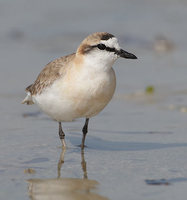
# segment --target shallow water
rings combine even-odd
[[[0,0],[0,67],[1,71],[0,76],[0,177],[1,184],[0,199],[35,199],[64,198],[69,199],[77,197],[88,199],[143,199],[169,199],[185,199],[187,194],[187,159],[186,155],[187,145],[187,100],[186,57],[187,45],[186,34],[187,2],[183,0],[160,0],[156,1],[136,0],[116,1],[104,0],[86,1],[76,0],[76,6],[74,1],[48,1]],[[84,123],[84,119],[79,119],[74,122],[63,124],[68,148],[64,154],[64,163],[59,167],[59,158],[63,154],[58,136],[58,125],[38,110],[37,106],[27,106],[19,104],[24,97],[24,88],[32,83],[44,65],[54,58],[70,53],[76,49],[82,39],[89,34],[98,31],[107,31],[117,36],[124,49],[137,55],[138,60],[118,60],[114,66],[117,77],[117,88],[114,98],[104,111],[90,121],[84,158],[79,147],[81,140],[81,130]],[[153,86],[155,91],[151,94],[145,92],[146,86]],[[162,183],[160,184],[146,184],[151,183]]]

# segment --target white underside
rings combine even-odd
[[[84,117],[91,117],[99,113],[108,103],[111,99],[114,93],[116,84],[115,74],[112,68],[108,69],[110,70],[99,73],[94,74],[93,72],[86,71],[82,71],[79,76],[75,74],[74,78],[70,81],[65,78],[58,79],[49,87],[42,92],[42,94],[33,96],[32,97],[33,102],[39,106],[41,110],[47,114],[52,118],[60,122],[63,121],[71,121],[74,119]]]

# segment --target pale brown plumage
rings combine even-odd
[[[22,104],[27,103],[25,104],[30,105],[34,104],[33,100],[32,99],[32,95],[40,94],[48,87],[54,83],[54,81],[65,74],[66,68],[65,66],[75,57],[75,53],[69,55],[62,57],[61,57],[47,64],[44,68],[40,73],[34,83],[28,86],[25,90],[31,94],[29,95],[27,95],[25,99],[22,102]]]
[[[54,81],[63,76],[66,70],[66,65],[75,58],[75,53],[71,54],[63,57],[61,57],[47,64],[44,68],[40,73],[34,83],[28,86],[26,89],[27,92],[30,92],[30,96],[28,96],[24,99],[22,103],[24,104],[25,103],[29,105],[33,104],[32,98],[32,95],[41,94],[44,89],[51,85]],[[98,32],[88,36],[88,37],[83,40],[81,44],[77,50],[77,54],[82,55],[83,55],[88,52],[93,44],[98,43],[102,40],[107,40],[110,38],[114,37],[113,35],[106,32]]]
[[[41,94],[43,90],[44,89],[49,86],[56,80],[65,73],[65,68],[64,66],[71,60],[72,60],[75,55],[76,54],[72,54],[67,56],[61,57],[47,64],[45,67],[38,76],[35,82],[31,85],[26,88],[26,92],[27,91],[31,93],[31,95]]]

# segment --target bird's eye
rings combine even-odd
[[[98,44],[97,47],[101,50],[105,50],[106,48],[107,47],[103,44]]]

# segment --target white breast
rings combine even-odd
[[[33,96],[34,102],[47,114],[54,119],[58,121],[71,121],[76,118],[85,117],[91,117],[99,113],[108,103],[111,99],[114,93],[116,85],[116,82],[114,70],[111,68],[106,71],[100,71],[100,73],[88,67],[83,67],[77,70],[78,69],[73,68],[63,77],[56,81],[40,95]]]

